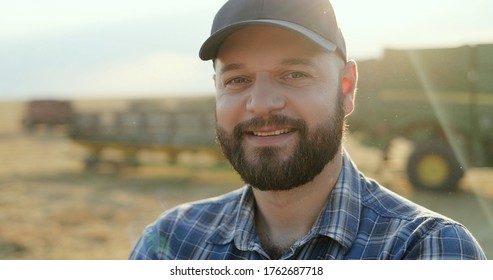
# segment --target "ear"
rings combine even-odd
[[[341,81],[341,88],[345,114],[347,116],[353,112],[355,104],[356,88],[357,86],[358,74],[356,62],[350,59],[346,64],[343,70]]]

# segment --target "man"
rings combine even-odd
[[[328,0],[229,0],[216,15],[211,35],[200,50],[200,58],[214,61],[216,91],[217,139],[225,155],[247,184],[242,189],[220,197],[180,206],[165,213],[153,224],[147,227],[131,255],[131,259],[484,259],[484,254],[475,239],[462,225],[410,202],[386,189],[360,174],[341,145],[346,117],[353,111],[357,78],[356,62],[347,60],[345,43]]]

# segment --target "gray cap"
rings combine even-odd
[[[246,26],[253,25],[262,25],[275,26],[295,32],[303,36],[312,41],[324,49],[331,52],[337,52],[343,59],[347,61],[346,47],[344,38],[338,26],[337,21],[332,6],[328,0],[229,0],[218,12],[215,17],[211,31],[211,35],[203,44],[199,53],[200,58],[205,61],[216,58],[218,52],[220,47],[226,38],[234,32]]]

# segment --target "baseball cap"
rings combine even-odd
[[[327,0],[230,0],[223,5],[216,15],[213,23],[210,36],[203,44],[199,53],[200,58],[205,61],[216,58],[218,52],[222,44],[227,37],[236,31],[246,26],[255,25],[262,25],[273,26],[289,30],[304,36],[324,49],[331,52],[337,52],[347,62],[347,57],[345,41],[337,22],[331,3]]]

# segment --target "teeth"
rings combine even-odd
[[[275,136],[287,133],[291,132],[290,131],[289,129],[281,129],[283,130],[279,130],[270,132],[253,132],[253,135],[262,137],[271,136]]]

